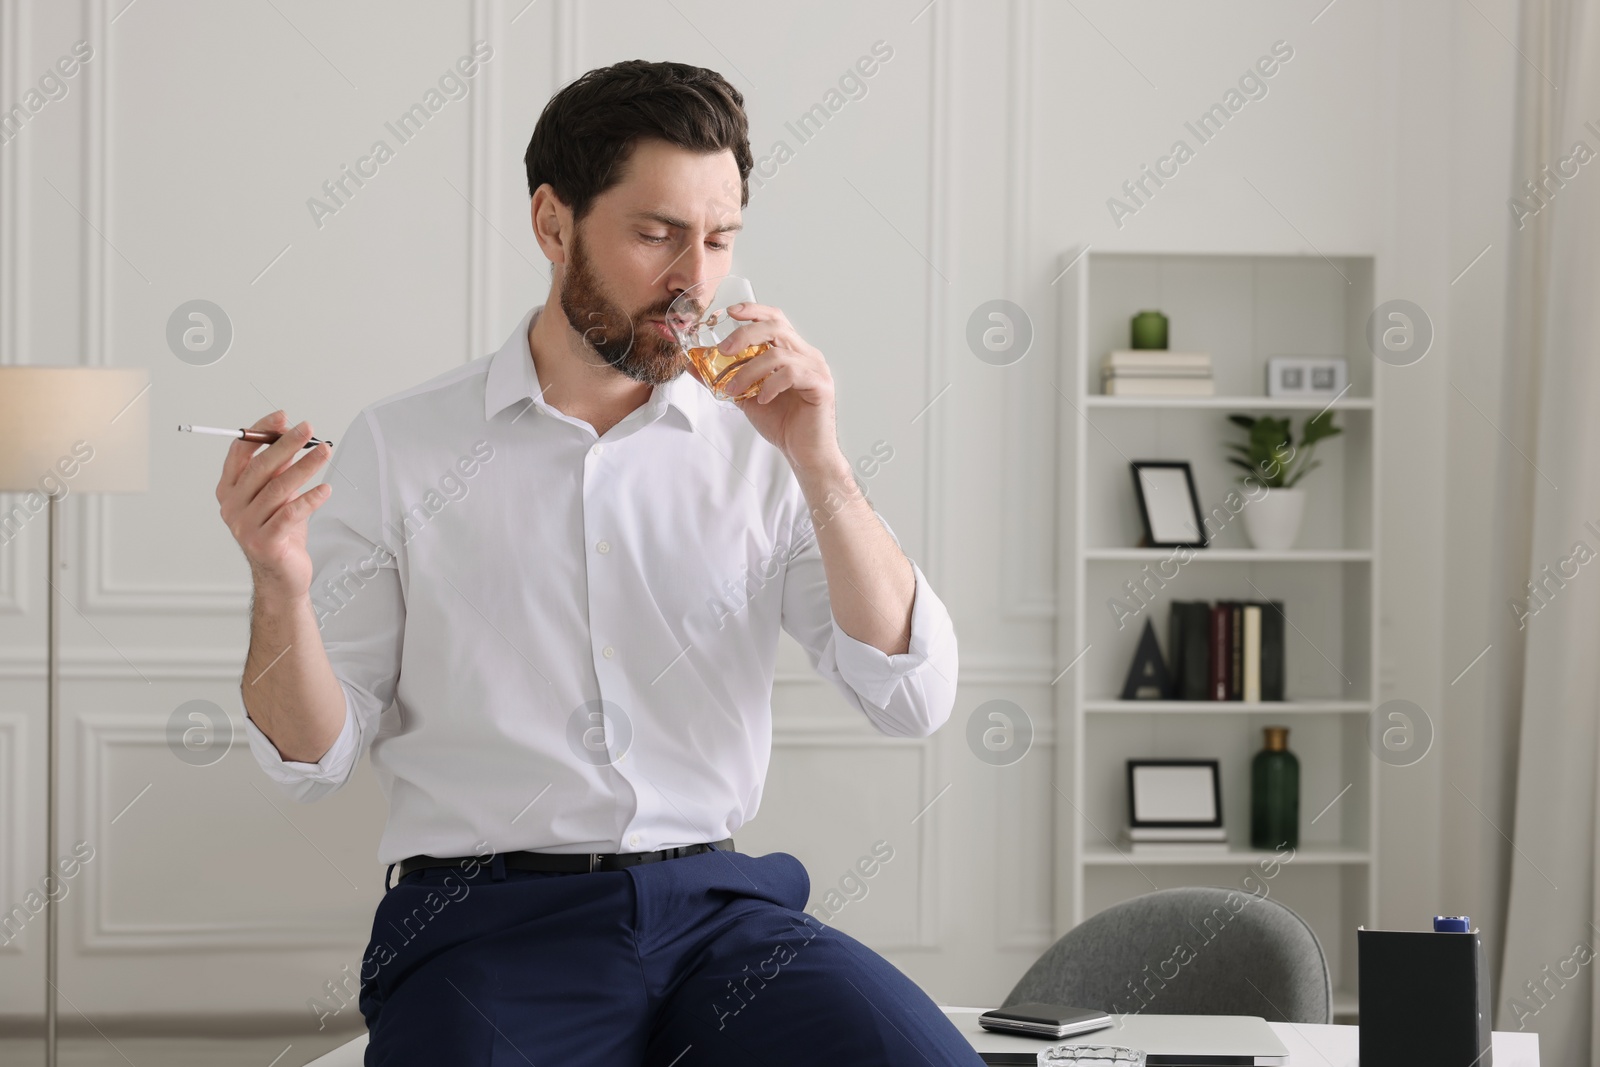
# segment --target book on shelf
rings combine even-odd
[[[1214,381],[1209,377],[1198,378],[1176,377],[1133,377],[1112,376],[1103,379],[1103,394],[1109,396],[1215,396]]]
[[[1124,828],[1123,835],[1129,842],[1226,842],[1226,831],[1224,827],[1205,826],[1189,827],[1158,827],[1141,826]]]
[[[1246,702],[1259,702],[1261,698],[1261,604],[1248,603],[1243,606],[1243,670],[1242,699]]]
[[[1127,847],[1130,852],[1138,854],[1167,853],[1211,853],[1226,854],[1229,849],[1229,844],[1225,841],[1140,841],[1130,842]]]
[[[1228,673],[1230,665],[1230,654],[1229,650],[1230,632],[1229,610],[1225,603],[1211,605],[1210,630],[1210,667],[1208,687],[1211,700],[1224,701],[1229,700],[1229,686]]]
[[[1210,354],[1202,352],[1178,352],[1167,350],[1113,350],[1104,357],[1101,367],[1102,391],[1105,396],[1215,396]]]
[[[1169,622],[1169,647],[1171,651],[1169,673],[1172,684],[1170,700],[1199,701],[1211,698],[1208,691],[1210,607],[1203,601],[1183,601],[1171,603]]]
[[[1243,699],[1243,602],[1231,601],[1227,603],[1229,632],[1228,699],[1237,701]]]
[[[1215,603],[1176,601],[1170,605],[1168,634],[1170,657],[1168,699],[1186,701],[1280,702],[1285,700],[1285,619],[1282,601],[1219,601]]]
[[[1102,362],[1103,373],[1130,371],[1150,371],[1188,373],[1209,377],[1212,369],[1211,358],[1209,352],[1192,352],[1161,349],[1125,349],[1108,351]]]
[[[1283,701],[1287,699],[1285,692],[1285,618],[1282,601],[1261,602],[1260,656],[1260,699],[1264,701]]]

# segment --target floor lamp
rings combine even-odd
[[[57,586],[61,566],[59,509],[67,496],[87,492],[142,492],[148,489],[149,373],[142,369],[16,366],[0,368],[0,491],[22,494],[9,509],[0,512],[0,543],[8,543],[43,509],[47,510],[47,764],[45,851],[48,876],[57,876],[56,866],[59,688]],[[57,1067],[58,912],[56,898],[46,885],[45,1060],[47,1067]]]

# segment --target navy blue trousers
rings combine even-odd
[[[899,970],[864,945],[803,912],[810,890],[808,873],[793,855],[713,852],[613,871],[574,874],[518,871],[486,863],[469,879],[461,869],[435,868],[414,872],[386,892],[377,909],[362,969],[359,1006],[370,1032],[365,1067],[584,1067],[720,1067],[733,1064],[981,1067],[982,1060],[928,996]]]

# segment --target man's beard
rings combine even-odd
[[[672,302],[670,298],[630,315],[602,292],[600,282],[587,260],[581,237],[575,234],[570,258],[561,287],[560,304],[570,326],[612,367],[635,381],[656,386],[672,381],[685,369],[682,350],[674,340],[663,335],[652,318],[663,319]]]

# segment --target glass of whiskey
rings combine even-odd
[[[1124,1047],[1110,1046],[1072,1045],[1064,1044],[1045,1048],[1036,1055],[1039,1066],[1054,1065],[1081,1067],[1144,1067],[1146,1060],[1145,1052]]]
[[[729,394],[723,387],[742,365],[768,349],[771,345],[764,343],[747,346],[735,352],[724,352],[721,341],[748,321],[733,319],[726,311],[732,305],[754,302],[753,288],[746,278],[729,275],[703,281],[685,290],[672,302],[666,315],[667,327],[684,351],[686,359],[696,377],[718,400],[739,401],[751,399],[759,393],[760,380],[738,395]]]

